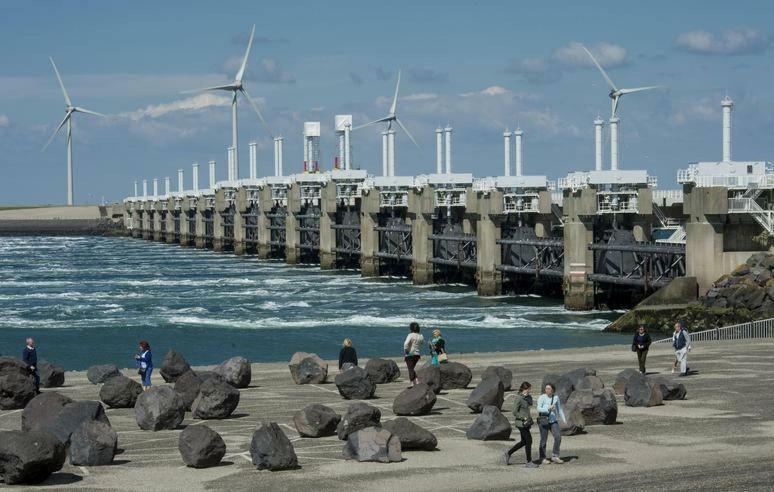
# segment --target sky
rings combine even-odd
[[[594,166],[593,119],[611,116],[607,84],[580,47],[588,46],[619,87],[662,85],[661,89],[625,96],[620,105],[620,168],[645,170],[659,178],[660,189],[676,187],[676,171],[693,161],[721,159],[721,98],[727,93],[734,101],[734,158],[740,160],[774,160],[774,62],[774,3],[757,1],[541,2],[491,1],[409,1],[263,2],[232,0],[226,3],[195,1],[3,1],[0,11],[0,204],[64,203],[66,199],[66,144],[63,130],[45,151],[40,151],[64,116],[65,103],[48,58],[53,56],[74,104],[108,116],[74,115],[75,203],[121,200],[132,193],[132,181],[170,176],[176,187],[176,169],[184,168],[186,188],[190,188],[192,162],[202,163],[200,182],[206,183],[206,161],[217,160],[217,180],[225,179],[227,151],[231,141],[230,100],[227,92],[180,94],[184,91],[231,82],[235,75],[253,23],[257,29],[243,83],[260,108],[274,134],[285,136],[285,174],[302,170],[302,122],[321,121],[321,168],[330,170],[336,150],[333,128],[334,114],[352,114],[356,126],[387,114],[398,69],[403,71],[397,114],[419,142],[418,150],[399,129],[396,139],[396,175],[435,172],[435,127],[453,126],[453,170],[481,177],[503,174],[502,130],[520,127],[524,132],[524,174],[548,175],[552,180]],[[239,101],[240,174],[248,174],[247,142],[257,140],[259,175],[273,173],[272,139],[244,99]],[[352,164],[375,174],[381,174],[381,127],[371,126],[352,133]]]

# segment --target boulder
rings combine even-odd
[[[399,367],[395,361],[387,359],[374,358],[369,360],[366,364],[365,369],[367,372],[370,379],[376,384],[383,384],[392,382],[398,379],[401,374]]]
[[[292,357],[289,363],[289,368],[293,381],[297,384],[320,384],[325,382],[327,378],[328,366],[320,357],[315,354],[311,354],[303,352],[296,352]]]
[[[376,386],[368,376],[367,371],[359,367],[355,367],[337,374],[334,381],[341,396],[346,399],[365,399],[372,398],[375,392]]]
[[[370,427],[353,432],[350,436],[343,448],[343,456],[347,459],[362,462],[367,462],[372,461],[385,463],[394,462],[399,462],[402,460],[401,451],[401,443],[399,437],[392,434],[389,430],[375,427]]]
[[[183,461],[188,467],[199,468],[205,468],[214,466],[220,463],[226,452],[226,446],[223,440],[219,434],[205,425],[198,425],[194,426],[189,426],[181,432],[178,442],[178,448]]]
[[[591,390],[598,391],[604,389],[605,386],[601,378],[595,375],[589,375],[579,379],[575,385],[575,390]]]
[[[274,471],[299,468],[297,457],[291,442],[276,423],[270,423],[264,425],[253,433],[250,449],[250,453],[252,457],[252,463],[260,470],[265,469]]]
[[[26,406],[22,412],[21,421],[21,427],[23,431],[34,431],[41,430],[53,422],[60,411],[68,404],[74,402],[70,398],[53,391],[42,393],[33,398]]]
[[[181,354],[173,349],[171,349],[165,356],[159,372],[166,383],[174,383],[178,378],[191,369],[190,365]]]
[[[120,376],[121,372],[115,364],[108,364],[106,365],[95,365],[88,368],[87,373],[87,379],[93,384],[101,384],[105,382],[109,379],[116,376]]]
[[[116,453],[117,447],[117,433],[112,429],[110,425],[99,421],[90,421],[84,423],[72,433],[69,446],[70,464],[78,466],[98,466],[111,464]]]
[[[143,391],[141,384],[134,380],[122,375],[108,379],[100,389],[99,396],[101,401],[111,408],[132,408],[134,407],[138,397]]]
[[[23,372],[18,371],[14,368],[10,368],[0,373],[0,410],[12,410],[24,408],[37,394],[33,379],[25,367]]]
[[[347,411],[342,417],[337,427],[337,434],[339,439],[346,440],[348,435],[358,430],[368,427],[379,426],[381,417],[381,411],[377,408],[362,402],[357,402],[349,405]]]
[[[687,392],[684,385],[675,381],[674,379],[664,375],[653,375],[647,377],[650,383],[659,388],[661,392],[663,400],[681,400],[685,398]]]
[[[631,368],[627,368],[622,371],[617,375],[613,388],[616,394],[623,395],[625,388],[626,384],[633,376],[641,374],[639,371]]]
[[[596,370],[588,368],[578,368],[571,371],[564,373],[563,376],[570,380],[573,386],[577,388],[580,384],[583,379],[589,376],[596,376]]]
[[[512,382],[513,376],[512,371],[504,367],[500,366],[488,366],[482,374],[481,378],[482,380],[491,378],[495,378],[499,379],[502,383],[504,391],[510,391],[512,388]]]
[[[184,402],[186,410],[191,410],[191,407],[198,394],[203,381],[198,374],[192,370],[190,370],[183,374],[175,381],[174,390],[180,395]],[[226,380],[214,374],[210,379],[214,379],[224,382]]]
[[[501,410],[504,399],[504,390],[502,380],[498,377],[491,377],[487,379],[482,379],[469,396],[466,403],[471,410],[476,413],[480,413],[485,406],[493,406]]]
[[[565,403],[575,389],[573,382],[566,375],[546,374],[543,379],[541,387],[541,390],[549,383],[553,384],[555,388],[555,393],[559,398],[562,403]]]
[[[511,426],[509,421],[500,411],[496,406],[486,406],[476,418],[471,426],[466,433],[467,439],[480,440],[505,440],[509,438],[511,433]]]
[[[210,379],[201,384],[199,394],[192,404],[191,408],[194,418],[201,419],[224,419],[231,415],[238,406],[240,398],[240,392],[228,383],[214,379]]]
[[[583,416],[585,425],[614,424],[617,418],[617,403],[614,392],[611,389],[607,388],[602,390],[580,390],[574,391],[568,400],[564,405],[564,411],[566,416],[578,410]]]
[[[145,391],[138,397],[134,408],[136,421],[139,427],[144,430],[171,430],[175,429],[180,425],[184,418],[185,412],[185,405],[181,397],[171,387],[165,386],[158,386]]]
[[[21,360],[17,358],[8,356],[0,356],[0,376],[7,373],[16,373],[24,375],[28,375],[30,373],[27,369],[26,364]]]
[[[0,431],[0,476],[6,485],[23,484],[35,484],[43,482],[53,473],[61,469],[66,459],[66,449],[64,444],[48,433],[39,431],[24,432],[20,431]]]
[[[404,390],[397,395],[393,403],[393,412],[397,415],[408,415],[412,416],[425,415],[429,414],[436,401],[436,395],[429,386],[423,383],[420,383],[410,388]]]
[[[648,407],[661,405],[663,398],[659,385],[652,384],[644,375],[638,374],[630,378],[625,387],[624,395],[625,405],[633,407]]]
[[[435,449],[437,445],[437,439],[434,434],[404,417],[400,417],[383,423],[382,427],[398,437],[400,441],[402,450],[424,450],[431,451]]]
[[[65,372],[63,368],[55,365],[45,360],[41,360],[38,365],[38,369],[40,378],[40,385],[45,388],[63,387],[65,380]]]
[[[319,404],[311,404],[306,406],[295,414],[293,419],[295,427],[301,436],[315,438],[335,435],[337,426],[341,420],[341,416],[337,414],[334,410],[326,406]]]
[[[417,370],[416,369],[417,378],[420,382],[428,385],[435,394],[439,394],[442,390],[441,381],[441,371],[439,365],[430,365]]]
[[[251,381],[251,367],[249,362],[245,357],[237,356],[229,359],[217,366],[214,370],[215,373],[223,377],[227,383],[237,388],[247,388]]]
[[[452,361],[443,364],[439,364],[441,379],[441,387],[444,389],[466,389],[472,378],[472,372],[468,367],[461,363]]]
[[[566,436],[571,436],[579,434],[583,432],[585,427],[585,419],[581,411],[576,409],[570,412],[565,411],[566,421],[559,420],[560,425],[561,435]]]
[[[100,401],[82,400],[80,401],[74,401],[65,405],[50,422],[41,429],[52,434],[61,442],[66,445],[70,442],[71,436],[79,427],[85,423],[93,421],[101,422],[109,426],[110,422]]]
[[[210,379],[214,379],[225,382],[225,380],[222,376],[218,374],[213,371],[192,371],[200,378],[202,382]]]

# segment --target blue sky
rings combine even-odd
[[[0,7],[0,203],[63,203],[66,195],[65,136],[58,136],[45,152],[39,151],[63,116],[64,103],[47,57],[54,56],[74,104],[109,115],[105,120],[76,113],[74,135],[76,203],[121,199],[130,192],[133,179],[173,176],[182,167],[190,184],[190,163],[217,160],[220,180],[225,176],[226,147],[230,144],[230,111],[226,94],[184,95],[179,92],[232,80],[252,23],[258,27],[244,84],[261,107],[274,132],[286,137],[285,171],[299,171],[302,162],[301,135],[303,121],[321,121],[323,166],[329,169],[334,152],[332,128],[334,114],[354,114],[355,126],[386,114],[398,67],[404,70],[398,114],[420,143],[419,151],[399,132],[396,143],[396,168],[399,175],[434,171],[434,128],[448,123],[454,127],[454,170],[483,176],[502,174],[502,129],[519,125],[524,131],[524,174],[547,174],[553,178],[593,166],[593,119],[599,113],[608,118],[610,107],[604,80],[579,50],[579,42],[591,47],[619,87],[664,84],[663,90],[628,96],[621,103],[621,168],[649,170],[665,188],[675,186],[675,171],[692,161],[721,158],[720,97],[726,92],[735,100],[734,153],[735,159],[774,159],[773,47],[774,4],[767,2],[654,1],[648,2],[451,2],[447,1],[335,2],[192,2],[99,1],[19,2],[5,0]],[[259,141],[259,172],[272,170],[271,140],[247,105],[240,104],[241,174],[247,174],[247,141]],[[353,135],[353,160],[358,166],[377,174],[381,169],[380,128],[370,126]]]

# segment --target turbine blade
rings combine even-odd
[[[67,106],[72,106],[72,104],[68,94],[63,83],[62,79],[54,62],[53,58],[49,57],[50,61],[52,65],[61,88]]]
[[[235,77],[235,81],[241,82],[246,68],[247,63],[254,37],[255,29],[255,25],[253,25],[246,50],[240,68]]]
[[[395,92],[391,107],[390,108],[389,114],[394,116],[396,113],[396,109],[398,96],[401,77],[401,69],[399,69],[398,74]]]
[[[107,117],[106,115],[96,112],[80,107],[75,107],[74,110],[75,112],[79,112],[102,117]]]
[[[47,142],[43,147],[40,152],[45,151],[45,150],[50,144],[61,129],[66,123],[71,116],[72,112],[68,111],[66,115],[60,124],[52,134],[48,141]]]
[[[257,105],[253,100],[248,94],[246,90],[242,86],[241,91],[248,101],[258,116],[261,122],[269,134],[273,137],[273,133],[271,129],[264,118]]]
[[[418,144],[407,128],[405,127],[399,119],[395,118],[395,120],[401,128],[406,134],[418,149],[420,148]]]
[[[198,93],[207,91],[222,90],[228,90],[232,91],[236,89],[236,86],[233,84],[228,84],[226,85],[216,86],[198,89],[181,91],[180,94],[187,94]]]
[[[661,84],[654,86],[650,86],[634,88],[624,89],[620,89],[619,93],[624,94],[628,94],[633,93],[662,88]]]
[[[592,54],[585,46],[586,45],[581,45],[593,62],[597,67],[605,79],[612,90],[617,91],[618,89],[601,66],[596,59]]]
[[[385,117],[367,123],[362,125],[357,126],[352,128],[353,131],[356,130],[364,128],[374,124],[384,122],[390,120],[390,117]]]

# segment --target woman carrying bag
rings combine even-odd
[[[503,453],[503,464],[508,465],[511,456],[520,448],[524,447],[526,456],[526,460],[525,468],[537,468],[536,464],[532,462],[532,444],[531,427],[533,424],[533,420],[530,414],[530,408],[533,402],[531,394],[531,383],[524,381],[520,386],[519,393],[516,397],[513,412],[515,419],[515,425],[520,434],[520,441]]]
[[[438,328],[433,331],[433,337],[430,342],[429,346],[431,354],[431,364],[436,365],[447,362],[448,359],[445,347],[445,340],[441,336],[441,332]]]
[[[559,419],[566,421],[559,397],[555,393],[555,386],[551,383],[547,383],[544,388],[544,393],[539,397],[537,406],[538,414],[538,423],[540,434],[540,442],[539,446],[540,460],[542,464],[548,464],[553,463],[560,464],[565,463],[560,457],[561,433]],[[549,431],[553,436],[553,443],[552,456],[550,460],[546,457],[546,450],[547,438]]]

